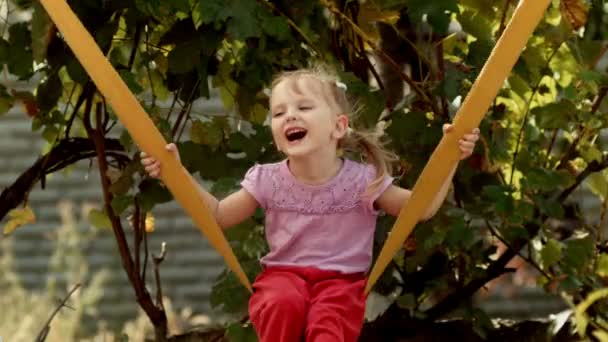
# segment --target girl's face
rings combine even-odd
[[[341,113],[337,105],[331,100],[327,94],[323,94],[323,85],[321,81],[312,76],[302,76],[298,78],[287,78],[281,81],[273,88],[270,102],[272,134],[277,148],[288,156],[294,158],[312,156],[321,152],[332,151],[336,153],[337,143],[346,133],[348,122],[347,116]]]

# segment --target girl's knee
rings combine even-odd
[[[302,295],[295,291],[282,291],[274,294],[266,298],[267,304],[268,307],[281,312],[296,312],[301,314],[305,312],[307,304],[307,299]]]
[[[261,293],[258,291],[253,294],[249,303],[249,310],[250,316],[252,316],[264,313],[264,314],[279,315],[286,317],[301,317],[305,316],[307,305],[307,299],[302,295],[296,291],[274,291],[271,293]]]

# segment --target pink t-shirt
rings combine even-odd
[[[375,178],[375,167],[344,158],[344,163],[336,176],[326,183],[319,185],[310,185],[301,183],[291,174],[286,161],[271,164],[255,165],[249,170],[241,184],[258,202],[265,211],[265,230],[270,252],[261,259],[262,264],[268,266],[312,266],[320,269],[338,271],[345,273],[367,272],[371,262],[374,234],[378,212],[372,203],[391,185],[393,178],[386,176],[376,191],[370,195],[363,196],[367,187]]]

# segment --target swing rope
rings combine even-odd
[[[369,292],[393,257],[402,247],[406,239],[429,206],[452,169],[458,162],[460,154],[457,141],[466,133],[478,126],[517,60],[526,43],[543,16],[551,0],[521,0],[512,17],[485,64],[466,99],[454,118],[453,130],[450,134],[444,135],[422,172],[415,185],[410,199],[402,209],[370,273],[366,287],[365,294]]]
[[[165,147],[167,143],[150,118],[113,67],[104,56],[94,40],[64,0],[41,0],[41,3],[63,36],[65,40],[100,91],[106,98],[113,108],[116,114],[133,138],[135,142],[141,149],[161,162],[163,166],[162,181],[208,239],[212,245],[222,256],[229,267],[237,276],[240,281],[248,290],[252,291],[251,285],[224,235],[207,206],[194,190],[195,184],[187,185],[192,182],[187,172]]]

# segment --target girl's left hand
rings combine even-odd
[[[478,128],[474,128],[471,133],[464,135],[459,141],[459,146],[461,153],[460,160],[466,159],[473,153],[476,143],[479,138],[480,132]],[[443,124],[443,133],[446,134],[453,130],[453,124]]]

